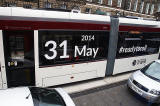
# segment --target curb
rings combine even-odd
[[[127,83],[127,80],[125,80],[123,81],[118,82],[108,85],[106,85],[95,88],[88,89],[80,92],[72,93],[70,94],[71,98],[75,98],[80,96],[85,95],[96,92],[101,91],[103,90],[112,88],[118,86],[123,85]]]
[[[71,96],[77,95],[81,92],[89,91],[90,92],[89,90],[94,91],[95,89],[99,89],[104,90],[101,88],[105,88],[105,89],[110,87],[114,87],[116,84],[116,86],[122,83],[124,84],[125,81],[126,83],[126,79],[127,81],[129,77],[133,72],[134,71],[125,73],[112,76],[108,76],[104,78],[100,78],[88,80],[74,83],[68,84],[64,86],[61,86],[61,88],[63,88],[68,94],[73,95]]]

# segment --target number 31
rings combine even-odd
[[[45,47],[49,47],[47,46],[52,45],[54,46],[48,50],[54,54],[50,56],[47,54],[44,55],[46,59],[51,60],[55,58],[56,58],[57,54],[56,47],[57,47],[57,43],[56,42],[51,40],[52,41],[48,41],[45,43]],[[62,58],[69,58],[69,55],[67,55],[67,40],[65,40],[58,46],[63,47],[63,55],[59,57]]]

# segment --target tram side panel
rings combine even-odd
[[[129,32],[119,32],[118,40],[117,51],[115,62],[114,66],[113,75],[120,73],[131,71],[139,69],[143,67],[149,63],[157,59],[158,59],[159,53],[159,47],[160,43],[158,39],[160,38],[160,33],[156,32],[137,32],[135,33],[131,31]]]
[[[107,60],[106,61],[107,56],[108,46],[109,32],[105,31],[59,31],[39,30],[39,34],[38,38],[39,44],[38,43],[39,53],[39,66],[36,73],[36,77],[41,80],[36,80],[37,86],[43,86],[43,87],[56,85],[69,83],[79,81],[95,78],[100,77],[104,77],[105,75]]]
[[[2,58],[0,60],[0,89],[4,88],[3,87],[3,85],[2,74],[3,76],[2,71],[3,71],[2,67],[1,67],[3,63],[2,64],[3,59],[2,61],[3,58]],[[3,52],[2,54],[3,49],[2,51],[3,47],[2,44],[3,46],[2,41],[2,30],[0,30],[0,41],[1,39],[0,47],[1,45],[0,51],[1,57],[4,57],[3,56]]]

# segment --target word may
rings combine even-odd
[[[86,45],[84,45],[82,49],[80,50],[82,51],[80,51],[78,46],[75,46],[74,58],[75,57],[77,57],[77,54],[80,55],[84,54],[82,55],[85,56],[92,56],[92,54],[94,58],[95,58],[99,49],[100,48],[86,48]]]

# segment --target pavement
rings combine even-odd
[[[128,72],[126,73],[120,74],[112,76],[107,76],[104,78],[100,78],[89,80],[87,80],[79,82],[68,84],[61,86],[67,93],[72,94],[84,91],[91,89],[92,89],[105,86],[110,85],[116,83],[122,82],[128,79],[129,77],[133,72]]]
[[[88,91],[83,92],[74,94],[75,95],[71,95],[72,99],[74,102],[76,106],[148,106],[148,103],[143,101],[139,96],[135,95],[127,89],[126,81],[124,81],[119,83],[108,85],[104,86],[93,90],[94,89],[92,89]]]

